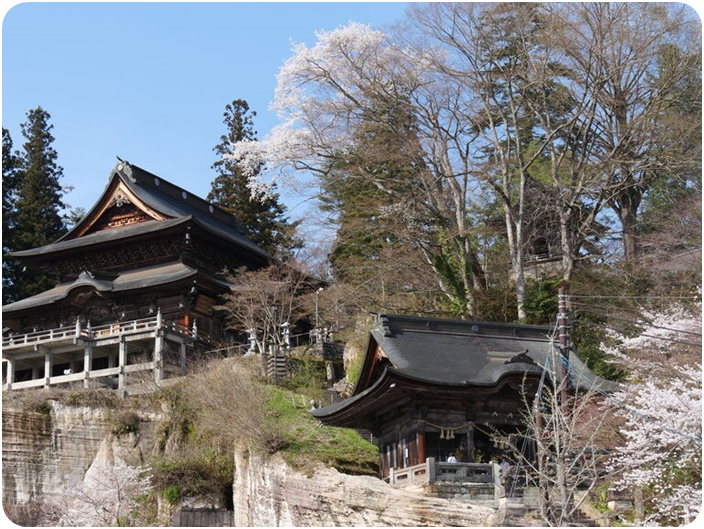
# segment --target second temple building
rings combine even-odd
[[[448,476],[459,472],[478,471],[492,473],[490,461],[498,462],[508,447],[497,445],[496,439],[501,437],[506,443],[521,442],[526,420],[526,406],[542,382],[549,363],[559,356],[551,327],[378,314],[369,336],[365,359],[358,382],[350,398],[310,412],[325,425],[367,430],[373,435],[379,447],[381,477],[392,483],[398,482],[401,475],[411,481],[411,474],[399,474],[402,469],[415,469],[425,481],[439,479],[433,473],[443,472]],[[570,375],[580,374],[569,382],[571,391],[596,387],[609,390],[611,383],[596,377],[571,350],[569,354]],[[428,460],[441,467],[433,469],[427,465]],[[449,467],[446,462],[466,463]]]

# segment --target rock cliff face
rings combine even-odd
[[[235,456],[234,507],[234,526],[267,526],[271,527],[332,526],[344,527],[365,526],[496,526],[498,511],[493,507],[424,496],[396,489],[376,478],[344,475],[333,469],[320,467],[310,476],[291,469],[279,455],[266,456],[249,452],[245,447],[238,447]]]
[[[496,525],[496,508],[429,497],[394,489],[377,478],[345,475],[321,465],[310,476],[294,470],[277,454],[271,456],[250,452],[242,446],[236,448],[234,484],[234,526],[469,526]],[[47,500],[54,501],[66,492],[64,482],[71,474],[95,471],[118,460],[137,466],[148,460],[158,444],[157,432],[167,417],[157,414],[141,415],[135,431],[116,433],[116,421],[114,409],[66,406],[50,400],[50,408],[44,412],[30,412],[3,408],[2,454],[3,502],[7,512],[23,513],[22,508]],[[25,512],[23,525],[35,525]]]
[[[55,500],[65,494],[65,480],[72,475],[81,475],[90,469],[111,464],[117,459],[134,466],[142,464],[154,445],[154,434],[157,417],[144,414],[140,417],[139,427],[135,432],[114,433],[117,424],[113,409],[80,406],[67,406],[55,401],[49,401],[47,410],[40,412],[15,409],[10,406],[3,406],[2,417],[2,463],[3,505],[7,507],[27,505],[44,500]]]

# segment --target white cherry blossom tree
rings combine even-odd
[[[137,497],[149,490],[150,480],[147,470],[129,465],[117,459],[113,464],[91,467],[84,477],[79,474],[69,477],[64,486],[66,501],[62,503],[54,502],[60,517],[61,525],[79,527],[122,526],[139,525],[138,506]]]
[[[261,142],[244,141],[234,144],[230,155],[244,168],[250,168],[250,188],[258,193],[274,182],[295,187],[307,178],[322,178],[346,163],[357,145],[359,131],[369,130],[370,122],[379,118],[370,108],[403,105],[411,118],[410,128],[413,132],[391,148],[386,147],[386,153],[414,168],[413,196],[398,193],[392,182],[380,176],[373,165],[358,168],[356,177],[367,179],[397,202],[386,207],[387,215],[406,221],[408,240],[419,248],[434,271],[440,290],[465,314],[474,315],[476,308],[476,291],[484,287],[483,270],[477,255],[471,215],[473,193],[470,167],[471,155],[467,148],[473,134],[471,128],[459,122],[457,108],[463,104],[461,86],[438,83],[430,73],[430,60],[419,50],[412,52],[396,44],[384,33],[362,24],[352,23],[331,31],[318,32],[315,46],[294,45],[293,53],[280,70],[272,108],[277,111],[280,122]],[[257,175],[255,169],[263,166],[267,167]]]
[[[694,308],[678,305],[666,310],[645,312],[638,334],[630,336],[616,335],[620,342],[618,346],[606,348],[632,375],[612,401],[615,406],[615,412],[625,420],[621,433],[625,441],[615,452],[610,463],[610,469],[616,477],[616,485],[624,489],[642,489],[646,516],[638,521],[646,525],[677,525],[689,523],[699,514],[702,503],[702,375],[701,352],[701,303]]]

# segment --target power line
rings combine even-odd
[[[608,315],[607,318],[611,320],[616,320],[634,324],[635,325],[647,326],[653,328],[671,331],[674,332],[696,336],[702,336],[702,332],[697,332],[689,331],[673,328],[662,326],[655,325],[651,323],[642,321],[634,320]],[[579,311],[599,316],[600,314],[594,311],[584,309],[580,309]],[[589,305],[579,304],[578,305],[596,308],[602,308],[600,307],[594,307]]]
[[[687,341],[647,334],[639,334],[639,336],[650,338],[656,340],[693,347],[702,347],[702,343],[689,342]],[[623,329],[617,327],[611,326],[605,323],[589,323],[592,327],[599,328],[605,328],[616,332],[623,333]]]
[[[610,393],[593,386],[594,391],[614,402],[619,407],[638,418],[650,423],[661,430],[669,432],[699,444],[702,444],[702,439],[690,435],[658,423],[654,420],[629,406],[619,399],[615,397]],[[561,357],[562,362],[566,365],[570,374],[575,375],[581,378],[585,381],[589,383],[591,382],[579,371],[572,368],[568,359]]]
[[[576,294],[568,294],[567,298],[582,298],[605,299],[636,299],[659,300],[679,300],[683,299],[698,300],[702,300],[701,296],[632,296],[624,295],[612,296],[598,295]]]

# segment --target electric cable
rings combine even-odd
[[[645,326],[657,329],[666,330],[674,332],[696,336],[702,336],[701,332],[688,331],[669,327],[655,325],[647,322],[642,321],[616,317],[616,316],[609,315],[605,317],[610,320],[615,320],[633,324],[638,325]],[[580,313],[581,312],[592,314],[599,316],[599,315],[603,315],[592,310],[579,309]],[[595,308],[602,308],[606,309],[608,307],[596,307],[588,305],[583,305]]]
[[[702,444],[702,439],[690,435],[672,428],[660,424],[629,406],[608,392],[594,387],[594,391],[612,401],[618,406],[633,415],[652,424],[662,430],[682,437],[699,444]],[[578,376],[588,383],[590,382],[582,373],[572,368],[568,359],[561,357],[562,361],[566,365],[568,372]]]

